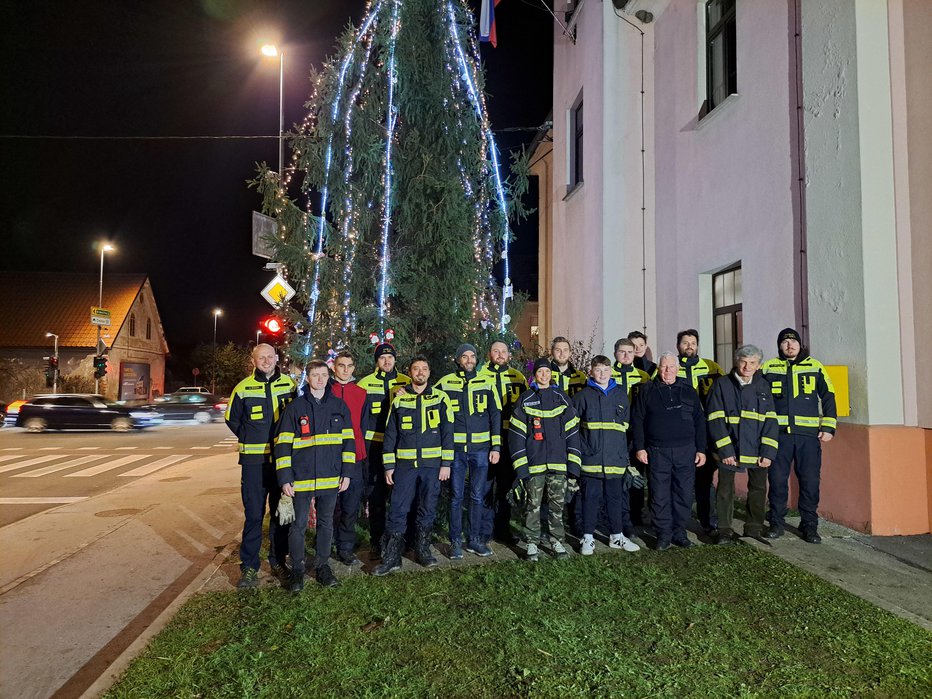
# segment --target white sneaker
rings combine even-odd
[[[539,551],[538,546],[532,542],[528,542],[526,549],[527,553],[527,557],[529,561],[538,561]]]
[[[569,554],[565,547],[565,545],[560,541],[553,539],[550,547],[557,559],[563,559],[568,558]]]
[[[582,538],[580,553],[585,556],[588,556],[594,554],[595,542],[593,535],[584,535],[583,540]]]
[[[610,548],[619,549],[619,548],[627,552],[634,552],[640,550],[640,546],[626,537],[621,533],[620,533],[610,535],[609,542]]]

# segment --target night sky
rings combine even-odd
[[[258,294],[271,275],[261,269],[265,261],[251,255],[251,211],[260,209],[260,198],[244,182],[255,175],[255,162],[266,161],[276,170],[279,96],[278,60],[260,57],[257,47],[271,40],[285,45],[285,129],[305,116],[303,105],[310,92],[308,70],[332,53],[337,34],[349,23],[360,20],[363,0],[314,0],[267,2],[240,0],[148,0],[144,2],[1,1],[0,22],[3,79],[0,83],[0,153],[4,253],[0,266],[6,270],[98,272],[97,239],[114,242],[118,253],[106,257],[104,276],[105,304],[107,271],[149,274],[170,348],[175,354],[212,338],[214,306],[225,309],[218,326],[218,342],[254,340],[258,321],[272,309]],[[552,19],[538,0],[502,0],[497,9],[499,48],[482,45],[493,129],[537,126],[545,120],[552,104]],[[519,230],[513,259],[515,287],[526,290],[536,283],[536,218]],[[265,140],[130,140],[115,137],[266,135]],[[496,134],[506,163],[508,150],[533,139],[533,131]]]

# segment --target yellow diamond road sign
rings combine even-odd
[[[288,301],[295,295],[295,291],[282,276],[277,274],[260,292],[261,296],[269,302],[272,306],[277,307]]]

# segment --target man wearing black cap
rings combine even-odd
[[[357,385],[368,393],[368,410],[367,429],[365,437],[369,468],[367,476],[367,491],[371,546],[377,554],[381,554],[382,538],[385,532],[385,523],[387,492],[382,456],[384,436],[387,415],[394,395],[399,387],[411,384],[411,379],[395,370],[396,352],[394,347],[387,343],[381,343],[376,346],[374,354],[376,365],[374,372],[358,381]]]
[[[446,375],[437,382],[437,387],[449,396],[453,414],[454,455],[450,480],[452,495],[450,509],[450,559],[457,560],[463,558],[462,539],[462,513],[467,472],[469,483],[468,509],[469,513],[469,532],[466,550],[483,557],[492,555],[493,551],[483,539],[483,527],[489,506],[486,502],[491,485],[488,475],[489,466],[499,463],[501,447],[501,402],[493,379],[486,374],[477,373],[477,349],[473,344],[463,343],[457,350],[455,356],[457,371]]]
[[[783,535],[787,511],[788,483],[791,462],[795,463],[795,470],[799,484],[798,508],[801,516],[800,533],[807,543],[819,544],[821,540],[817,530],[822,444],[833,439],[837,423],[836,405],[833,385],[824,366],[810,356],[797,331],[788,327],[778,334],[779,357],[766,361],[761,371],[771,386],[780,428],[778,453],[769,473],[769,514],[770,526],[767,536],[773,540]]]

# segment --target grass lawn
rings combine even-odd
[[[504,562],[424,573],[402,573],[379,579],[355,575],[336,590],[321,590],[311,578],[300,596],[271,587],[248,593],[209,593],[190,600],[109,692],[108,697],[323,697],[335,696],[542,697],[750,697],[833,696],[910,697],[932,696],[932,634],[791,566],[776,557],[743,545],[629,554],[612,553],[564,561]]]

